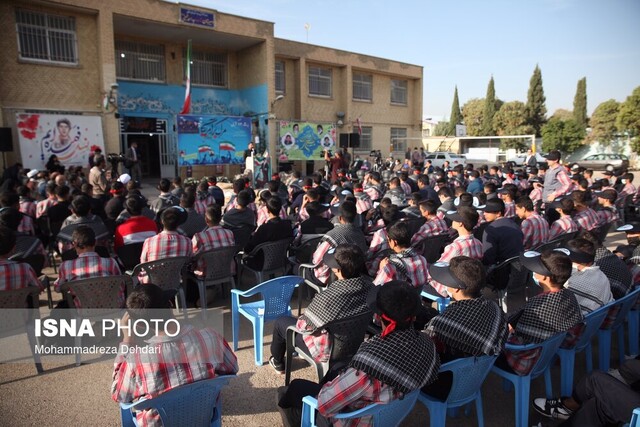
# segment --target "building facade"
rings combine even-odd
[[[223,13],[198,7],[155,0],[51,0],[47,1],[9,0],[0,3],[0,18],[2,25],[0,78],[0,125],[12,128],[13,152],[8,154],[8,163],[21,160],[26,167],[43,162],[59,143],[53,137],[61,115],[72,124],[76,140],[90,145],[93,138],[103,138],[106,153],[123,153],[135,140],[142,160],[143,177],[170,177],[186,171],[178,169],[177,116],[181,111],[185,95],[187,41],[192,40],[191,67],[191,110],[192,114],[251,117],[251,134],[273,153],[278,151],[278,128],[280,120],[335,123],[338,133],[360,133],[362,153],[376,148],[386,154],[392,149],[403,151],[407,140],[421,136],[422,92],[422,67],[374,57],[275,38],[273,23]],[[236,173],[235,167],[197,166],[191,172],[195,176]],[[46,126],[51,126],[50,140],[42,141]]]

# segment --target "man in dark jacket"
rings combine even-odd
[[[244,249],[245,254],[250,253],[254,248],[263,243],[279,241],[288,238],[293,238],[292,224],[290,220],[282,220],[279,215],[282,208],[282,202],[277,196],[271,196],[266,203],[268,214],[268,221],[259,227],[246,245]],[[245,263],[251,268],[256,269],[261,269],[263,265],[264,259],[263,253],[259,252],[255,257],[245,259]]]

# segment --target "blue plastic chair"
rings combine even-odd
[[[481,357],[471,357],[455,360],[441,365],[439,372],[450,371],[453,373],[453,379],[452,386],[446,401],[442,401],[434,398],[424,393],[420,393],[418,400],[428,408],[430,416],[430,423],[431,427],[445,426],[447,413],[447,409],[460,407],[469,403],[475,401],[478,421],[478,426],[483,427],[483,412],[481,390],[482,385],[493,365],[497,356],[483,356]]]
[[[624,425],[626,426],[623,427],[640,427],[640,408],[635,408],[637,409],[634,409],[630,423]]]
[[[536,344],[520,345],[506,344],[505,349],[512,351],[525,351],[540,348],[541,350],[538,360],[528,375],[522,376],[512,372],[508,372],[496,366],[492,367],[491,371],[500,376],[505,380],[505,389],[508,389],[508,381],[514,385],[515,389],[516,419],[516,427],[528,427],[530,386],[531,381],[544,373],[546,390],[546,398],[552,398],[552,387],[550,371],[548,368],[553,358],[566,336],[566,332],[562,332],[540,343]]]
[[[373,417],[373,426],[388,427],[397,427],[412,410],[418,398],[420,391],[419,389],[407,394],[402,398],[394,400],[386,404],[372,404],[358,410],[352,412],[336,414],[333,419],[355,419],[367,416]],[[310,396],[303,397],[303,407],[301,421],[301,427],[316,427],[315,416],[318,406],[317,399]]]
[[[235,378],[237,375],[227,375],[199,381],[169,390],[152,399],[143,399],[131,404],[120,404],[122,427],[134,427],[138,425],[136,421],[134,411],[139,411],[147,409],[155,409],[159,414],[164,427],[183,426],[209,426],[216,427],[221,426],[222,402],[220,394],[222,388],[228,384],[230,379]]]
[[[611,316],[615,316],[615,319],[600,328],[598,332],[599,358],[599,369],[604,372],[608,371],[610,367],[611,351],[611,343],[613,331],[618,333],[618,348],[619,362],[621,365],[624,361],[624,321],[640,294],[640,288],[608,305],[610,310]]]
[[[591,373],[593,369],[591,341],[593,337],[597,333],[609,310],[609,305],[606,305],[590,313],[584,317],[584,328],[574,347],[572,348],[559,348],[557,353],[560,359],[561,367],[561,396],[572,396],[575,358],[577,353],[585,350],[586,366],[587,373]]]
[[[238,351],[238,342],[240,322],[240,313],[253,323],[254,341],[255,364],[259,366],[263,364],[263,335],[264,323],[282,316],[291,315],[290,301],[294,290],[304,279],[298,276],[283,276],[262,283],[246,291],[231,289],[232,309],[233,350]],[[262,300],[240,304],[240,297],[250,297],[260,293]]]
[[[640,340],[640,298],[638,298],[634,307],[629,311],[628,318],[628,326],[629,348],[629,355],[638,355],[640,352],[639,344]]]
[[[446,308],[450,302],[450,298],[441,297],[437,297],[423,290],[421,292],[421,297],[424,298],[434,301],[437,303],[437,308],[440,313],[442,313]]]

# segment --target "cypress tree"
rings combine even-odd
[[[577,84],[577,88],[574,100],[574,106],[573,113],[574,119],[576,123],[581,129],[586,130],[587,124],[587,105],[586,82],[586,77],[581,78]]]
[[[495,89],[493,76],[492,75],[490,81],[488,85],[484,106],[482,129],[481,135],[486,136],[495,135],[495,131],[493,125],[493,119],[495,115],[496,111],[495,93]]]
[[[456,85],[455,89],[453,102],[450,117],[448,135],[451,136],[456,136],[456,125],[461,123],[462,119],[462,115],[460,109],[457,87]]]
[[[546,122],[546,114],[547,112],[545,104],[546,99],[544,93],[542,82],[541,70],[537,64],[530,80],[530,85],[528,91],[526,110],[527,122],[534,128],[536,136],[541,136],[540,132],[542,127]]]

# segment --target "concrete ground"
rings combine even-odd
[[[54,364],[45,356],[43,360],[44,374],[37,375],[31,359],[24,359],[24,363],[0,364],[0,426],[116,426],[120,424],[119,406],[111,400],[110,391],[113,365],[108,359],[75,367],[74,363]],[[275,389],[284,383],[284,376],[277,373],[267,364],[258,367],[254,363],[253,343],[251,323],[243,319],[241,323],[241,336],[237,355],[240,369],[238,375],[223,392],[223,424],[231,426],[277,426],[282,424],[275,403]],[[491,373],[483,386],[484,420],[487,426],[514,426],[514,392],[503,392],[501,380]],[[418,404],[401,426],[423,426],[429,423],[428,412],[422,405]],[[215,301],[223,312],[223,330],[225,338],[232,343],[229,297]],[[301,360],[295,359],[293,377],[316,380],[314,371]],[[470,417],[451,418],[446,421],[448,426],[473,426],[478,425],[473,411]],[[531,407],[529,425],[553,426],[559,423],[540,416]],[[544,396],[544,381],[540,378],[534,381],[531,388],[531,398]],[[611,249],[624,241],[623,233],[611,233],[605,244]],[[266,324],[264,338],[264,359],[268,358],[271,339],[271,324]],[[577,356],[575,380],[582,377],[585,371],[584,356]],[[555,366],[552,372],[555,393],[559,390],[559,367]],[[41,313],[44,318],[49,312],[44,300],[41,300]],[[145,185],[145,194],[155,195],[154,185]],[[612,366],[617,367],[617,349],[614,348]],[[1,340],[0,345],[14,345]],[[59,294],[54,293],[54,299],[59,299]],[[49,270],[49,275],[54,277],[53,270]],[[25,338],[20,345],[27,345]]]

